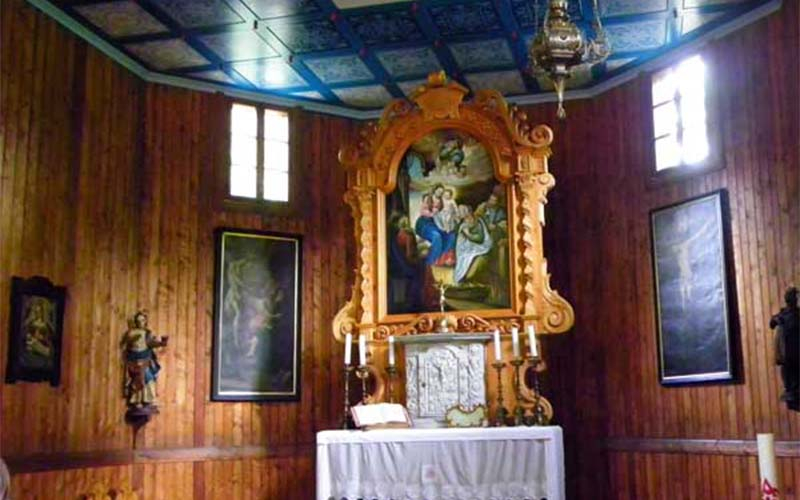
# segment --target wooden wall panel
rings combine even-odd
[[[12,475],[11,488],[13,498],[28,500],[75,500],[91,492],[95,484],[100,484],[107,488],[123,488],[130,489],[134,488],[132,467],[125,466],[117,467],[102,467],[87,469],[80,469],[65,471],[54,471],[41,473]]]
[[[726,167],[717,171],[678,181],[651,186],[646,182],[651,166],[647,121],[652,117],[642,104],[647,98],[647,78],[636,79],[595,99],[567,102],[568,119],[561,123],[554,117],[554,105],[529,107],[528,112],[535,120],[553,124],[556,136],[551,164],[557,181],[547,213],[546,246],[555,285],[575,306],[577,324],[569,335],[546,339],[549,387],[567,439],[569,498],[701,498],[748,498],[757,479],[752,458],[636,454],[632,463],[629,454],[603,451],[605,438],[690,438],[754,440],[757,432],[775,432],[777,440],[800,441],[800,414],[789,412],[777,399],[781,389],[778,369],[774,366],[769,318],[782,306],[784,289],[791,284],[800,285],[800,98],[799,79],[800,12],[797,0],[788,0],[782,10],[753,25],[714,42],[704,49],[718,110]],[[658,384],[653,281],[650,252],[649,210],[724,187],[730,194],[733,251],[743,359],[743,382],[735,384],[664,388]],[[797,494],[800,476],[786,473],[784,486]],[[696,486],[673,490],[670,478],[679,478]],[[799,466],[797,460],[782,459],[785,471]]]
[[[2,385],[2,450],[3,454],[124,446],[127,441],[116,422],[123,405],[118,393],[121,375],[117,349],[120,322],[131,306],[130,288],[125,281],[136,272],[127,268],[132,254],[136,192],[132,178],[135,171],[140,83],[108,59],[75,40],[47,18],[14,2],[3,2],[3,13],[3,88],[2,241],[0,276],[0,322],[3,326],[2,365],[6,362],[9,284],[11,275],[46,275],[56,283],[70,285],[65,317],[64,357],[71,361],[62,366],[62,386],[54,389],[44,384]]]
[[[131,481],[144,498],[214,498],[254,491],[253,498],[299,498],[312,488],[314,433],[339,421],[341,385],[337,370],[342,349],[330,335],[330,322],[349,291],[352,263],[352,224],[342,197],[346,182],[335,157],[341,144],[352,137],[356,126],[348,120],[298,112],[298,141],[303,152],[295,165],[302,209],[288,217],[229,209],[222,201],[220,190],[227,161],[227,97],[145,84],[20,0],[2,1],[2,105],[0,123],[0,327],[0,371],[5,372],[10,276],[41,274],[68,288],[61,387],[24,383],[0,385],[0,453],[20,471],[68,466],[67,454],[78,454],[90,468],[14,475],[14,485],[22,498],[72,498],[99,474],[110,482]],[[296,232],[304,235],[303,283],[302,398],[298,403],[210,403],[210,393],[214,255],[213,230],[221,226]],[[191,462],[173,462],[163,450],[154,461],[131,453],[131,430],[123,423],[122,374],[118,343],[128,319],[140,306],[149,310],[153,331],[170,337],[170,345],[161,358],[163,370],[158,386],[162,412],[141,433],[139,447],[162,450],[179,449]],[[233,447],[217,453],[211,446]]]
[[[305,204],[300,214],[278,217],[227,209],[219,202],[220,166],[225,164],[226,97],[144,84],[19,0],[2,1],[0,116],[0,370],[6,362],[9,276],[41,274],[69,287],[62,386],[54,389],[41,384],[0,385],[0,452],[6,457],[58,452],[118,453],[130,449],[130,433],[123,423],[117,339],[137,306],[149,308],[154,331],[172,336],[159,385],[163,412],[144,430],[142,445],[149,448],[233,446],[235,451],[268,446],[270,455],[241,459],[158,462],[14,475],[14,486],[23,498],[73,498],[96,478],[132,485],[147,498],[306,498],[313,489],[313,432],[333,425],[338,417],[341,387],[337,369],[341,351],[329,335],[329,322],[348,294],[352,266],[352,226],[341,196],[346,182],[334,159],[339,145],[353,136],[355,125],[348,120],[300,113],[303,148],[299,176]],[[753,439],[755,432],[774,431],[779,440],[800,440],[800,422],[777,404],[778,378],[770,353],[769,315],[779,307],[782,287],[800,282],[800,172],[798,144],[798,0],[786,0],[782,12],[714,43],[708,49],[719,99],[726,169],[658,187],[646,186],[650,142],[642,125],[651,116],[640,106],[646,82],[633,81],[594,100],[569,102],[567,122],[557,122],[550,105],[529,108],[535,120],[552,124],[557,135],[552,165],[558,183],[548,208],[547,247],[556,286],[575,305],[577,322],[572,334],[546,339],[549,390],[566,433],[570,498],[641,498],[692,497],[749,498],[755,474],[753,457],[606,451],[601,444],[609,437]],[[648,211],[720,187],[730,190],[736,277],[744,357],[744,382],[736,385],[665,389],[657,383]],[[263,404],[209,402],[213,262],[212,230],[219,225],[304,233],[303,393],[301,403]],[[797,458],[781,458],[785,488],[797,493]]]

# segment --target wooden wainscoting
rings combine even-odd
[[[227,211],[220,191],[227,162],[227,97],[147,84],[78,39],[22,0],[4,0],[0,6],[2,25],[0,136],[0,326],[0,374],[6,362],[9,284],[11,276],[43,275],[68,289],[65,320],[62,383],[58,388],[32,383],[0,384],[0,454],[22,473],[13,475],[15,498],[75,498],[99,479],[113,486],[131,482],[145,498],[306,498],[313,487],[313,460],[308,448],[318,430],[335,426],[341,409],[341,380],[337,371],[343,350],[330,336],[330,321],[347,296],[352,268],[352,224],[342,199],[346,181],[337,161],[338,148],[356,132],[352,121],[316,114],[299,113],[298,138],[302,152],[294,163],[303,203],[297,215],[277,217],[254,211]],[[214,259],[213,229],[222,226],[303,233],[302,397],[298,403],[213,403],[209,401]],[[139,451],[131,451],[132,435],[123,420],[125,404],[121,394],[122,368],[119,341],[130,317],[140,306],[149,310],[153,332],[170,336],[170,344],[160,359],[163,368],[158,385],[162,411],[142,432]]]

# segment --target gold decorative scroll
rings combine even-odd
[[[436,312],[413,314],[388,314],[384,303],[388,278],[380,263],[387,262],[380,235],[386,232],[384,197],[395,189],[400,162],[410,145],[425,135],[440,129],[456,129],[475,137],[485,148],[493,164],[495,180],[508,188],[508,240],[511,308],[474,311],[449,311],[445,313],[449,327],[455,332],[489,332],[496,328],[507,334],[513,326],[522,329],[533,323],[538,334],[553,334],[565,332],[574,324],[574,313],[569,303],[551,288],[542,242],[544,211],[548,192],[555,186],[555,178],[549,173],[547,162],[553,137],[552,130],[544,125],[531,126],[524,112],[508,104],[498,91],[479,90],[470,101],[463,100],[469,91],[440,72],[430,75],[426,84],[417,89],[409,101],[396,99],[386,107],[379,121],[366,126],[356,142],[340,149],[339,160],[348,173],[348,186],[344,197],[354,216],[357,259],[351,299],[342,308],[333,321],[334,337],[343,342],[345,333],[365,334],[372,345],[384,351],[383,341],[390,335],[411,335],[436,332],[440,327],[441,314]]]

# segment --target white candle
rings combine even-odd
[[[366,361],[366,338],[362,333],[359,337],[359,366],[366,366],[367,362]]]
[[[545,205],[542,203],[540,203],[539,208],[539,220],[541,225],[545,225]]]
[[[538,358],[538,347],[536,341],[535,329],[533,324],[528,325],[528,338],[530,353],[531,357]]]
[[[519,358],[520,356],[519,333],[517,327],[512,327],[512,346],[513,354],[514,358]]]
[[[394,366],[395,364],[395,353],[394,348],[395,340],[394,336],[389,336],[388,343],[389,341],[388,362],[389,366]]]
[[[776,459],[774,444],[774,435],[770,433],[758,433],[757,438],[758,456],[760,476],[759,490],[762,498],[780,498],[780,490],[779,481],[777,476]]]
[[[499,330],[495,329],[493,333],[494,341],[495,360],[499,362],[502,360],[501,348],[501,344],[500,339]]]
[[[352,333],[347,333],[345,337],[345,343],[344,362],[348,367],[351,363],[352,351]]]

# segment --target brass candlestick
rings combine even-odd
[[[362,404],[367,404],[368,397],[367,390],[367,380],[369,376],[367,365],[359,365],[356,369],[356,373],[357,377],[361,380],[362,390]]]
[[[389,403],[395,403],[394,392],[393,388],[394,384],[393,383],[398,371],[395,365],[389,365],[386,370],[387,374],[387,387],[388,397]]]
[[[497,387],[497,406],[495,418],[493,425],[497,427],[505,426],[508,415],[508,410],[503,406],[502,370],[506,364],[501,361],[496,361],[491,364],[497,371],[497,378],[498,382]]]
[[[523,425],[524,421],[524,409],[521,403],[522,399],[521,391],[520,368],[524,362],[523,358],[516,357],[510,361],[514,369],[514,377],[513,381],[514,385],[516,403],[514,409],[514,425],[517,426]]]
[[[342,421],[342,429],[347,429],[351,428],[350,423],[351,416],[350,413],[350,399],[349,394],[350,390],[349,385],[349,381],[351,377],[351,373],[354,371],[354,367],[350,365],[344,365],[344,405]]]
[[[533,372],[533,390],[535,395],[533,413],[530,425],[543,426],[548,424],[548,419],[541,401],[540,383],[537,368],[542,362],[540,358],[529,356],[527,360],[531,367]]]
[[[447,317],[445,313],[446,299],[445,293],[448,286],[442,282],[437,284],[440,294],[439,301],[441,318],[439,322],[439,333],[449,333],[450,329],[448,325]]]

